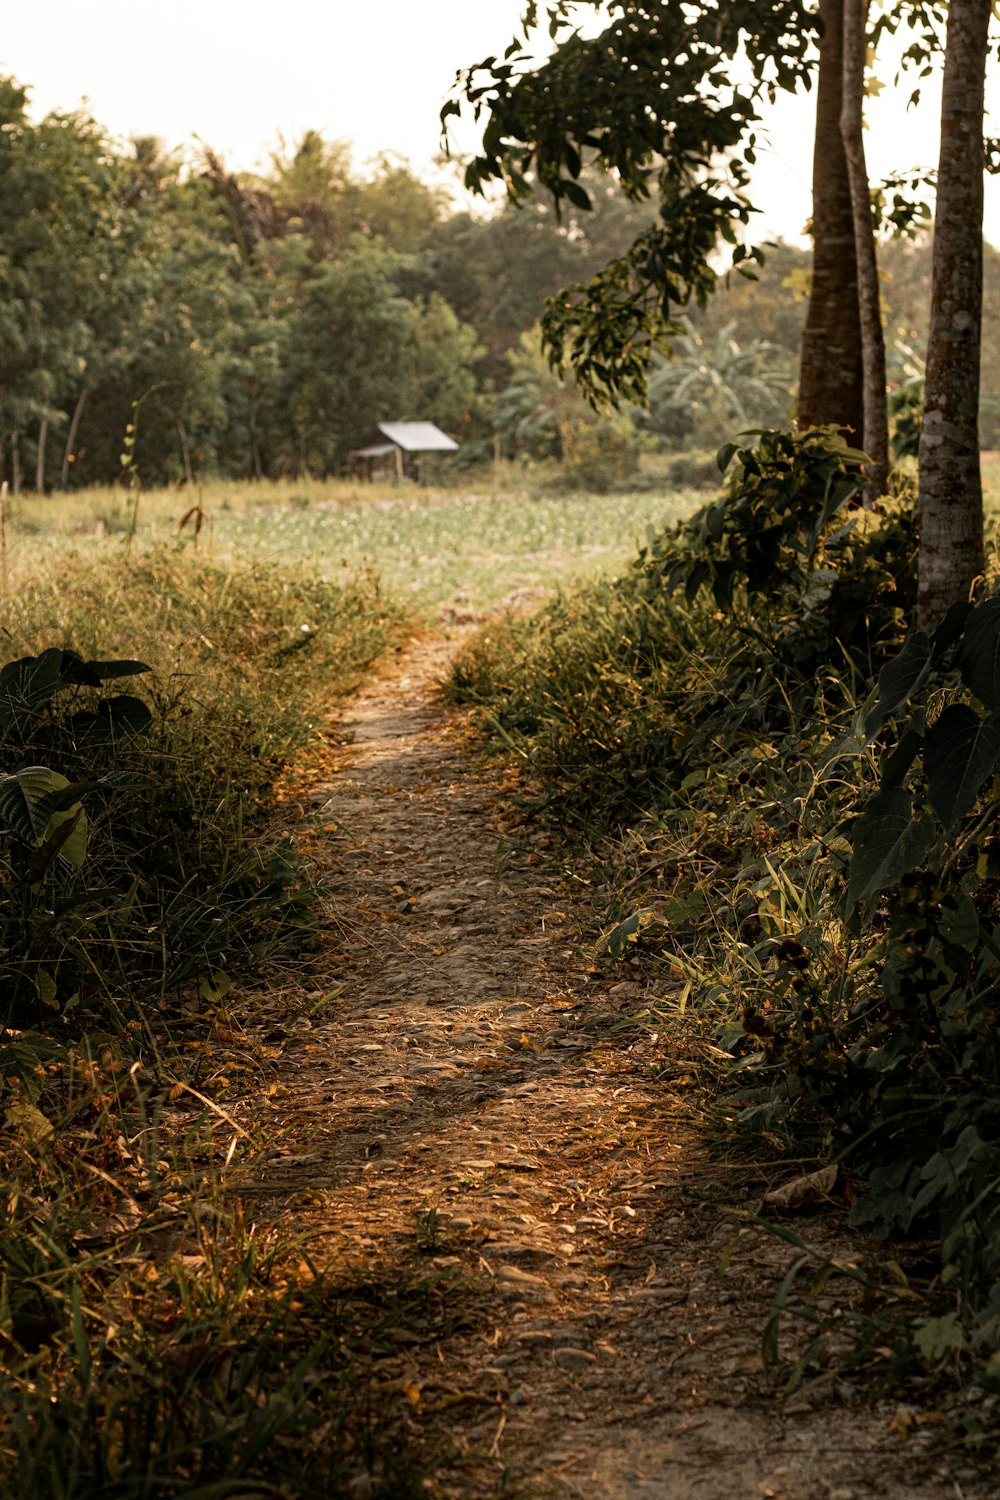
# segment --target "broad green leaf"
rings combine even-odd
[[[0,820],[25,840],[41,842],[47,830],[51,816],[51,808],[44,805],[47,797],[69,787],[69,782],[64,776],[45,767],[33,766],[0,778]]]
[[[63,653],[59,648],[50,648],[36,657],[25,657],[6,664],[0,671],[0,729],[17,727],[37,715],[53,696],[60,684],[60,670]]]
[[[902,875],[922,862],[934,840],[933,824],[926,814],[914,819],[910,795],[900,786],[876,793],[853,827],[854,854],[851,862],[847,896],[848,909],[897,883]]]
[[[86,853],[87,819],[81,803],[75,798],[65,807],[59,805],[67,794],[72,797],[76,790],[62,774],[43,767],[29,767],[10,775],[0,777],[0,822],[11,828],[24,842],[33,842],[53,857],[58,854],[76,869],[82,865]],[[49,860],[44,857],[39,863],[46,868]]]
[[[929,638],[924,631],[916,631],[906,641],[900,653],[883,667],[879,677],[879,695],[874,708],[868,715],[865,722],[865,733],[872,739],[883,726],[887,718],[902,708],[924,682],[929,674],[933,656],[933,649]]]
[[[35,988],[40,1002],[50,1008],[55,1008],[57,1004],[57,988],[56,983],[49,971],[39,969],[33,977]]]
[[[977,947],[981,936],[979,916],[974,902],[967,893],[961,893],[956,897],[954,906],[945,903],[939,925],[940,934],[945,941],[970,952]]]
[[[952,1312],[939,1317],[920,1320],[915,1326],[914,1342],[921,1355],[928,1361],[936,1362],[952,1354],[960,1352],[967,1347],[967,1338],[956,1313]]]
[[[959,665],[963,681],[990,711],[1000,708],[1000,599],[990,599],[974,607],[966,619],[962,646],[959,658]]]
[[[893,750],[885,756],[880,765],[880,786],[884,790],[901,785],[924,743],[925,727],[925,711],[921,707],[914,714]]]
[[[57,855],[75,869],[81,868],[85,860],[88,834],[88,820],[82,805],[78,802],[66,810],[52,813],[43,838],[39,843],[37,865],[38,871],[43,872]]]
[[[648,908],[633,913],[600,938],[596,946],[596,952],[617,958],[624,952],[629,944],[638,941],[643,929],[651,925],[656,919],[655,913]]]
[[[974,804],[981,788],[996,769],[1000,756],[1000,713],[983,720],[968,704],[952,704],[945,708],[935,723],[925,734],[924,761],[930,803],[946,829],[950,829]]]
[[[94,713],[84,712],[73,715],[69,721],[78,735],[92,741],[106,742],[128,735],[143,735],[152,723],[152,712],[142,700],[130,695],[121,694],[102,700]]]

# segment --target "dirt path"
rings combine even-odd
[[[600,1500],[860,1500],[864,1497],[959,1500],[988,1493],[974,1477],[919,1454],[923,1431],[896,1402],[873,1406],[832,1373],[781,1402],[767,1396],[759,1358],[761,1328],[787,1248],[751,1233],[720,1276],[722,1253],[739,1229],[747,1190],[695,1155],[685,1102],[656,1081],[642,1045],[614,1039],[607,1018],[639,1007],[635,986],[595,970],[570,942],[573,896],[547,878],[542,858],[500,832],[497,788],[471,768],[450,713],[435,702],[433,687],[453,647],[418,641],[351,708],[342,727],[354,743],[338,785],[313,788],[311,799],[339,886],[335,905],[363,923],[341,959],[331,937],[331,983],[345,987],[289,1057],[273,1101],[273,1155],[255,1189],[262,1207],[308,1233],[320,1261],[359,1260],[468,1278],[457,1326],[429,1347],[403,1329],[398,1350],[378,1362],[371,1378],[396,1393],[407,1424],[442,1453],[436,1476],[440,1494],[472,1497],[514,1492]],[[829,1219],[821,1226],[824,1242],[852,1248]]]

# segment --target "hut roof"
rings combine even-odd
[[[357,450],[353,450],[353,456],[357,457],[370,458],[381,457],[392,453],[396,450],[397,444],[391,443],[374,444]]]
[[[417,422],[386,422],[378,423],[378,429],[390,442],[406,452],[412,453],[431,452],[456,452],[459,445],[431,422],[419,421]]]

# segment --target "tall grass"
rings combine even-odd
[[[382,1304],[399,1306],[391,1281],[334,1285],[300,1262],[301,1250],[258,1232],[224,1201],[220,1184],[226,1164],[253,1156],[254,1144],[217,1096],[219,1065],[260,1073],[266,1056],[253,1015],[227,994],[228,983],[277,947],[311,942],[312,886],[277,818],[279,780],[311,744],[329,712],[401,635],[407,619],[367,575],[331,582],[299,568],[225,566],[192,549],[46,550],[34,539],[21,554],[0,618],[6,660],[33,657],[48,647],[149,665],[123,681],[152,714],[147,732],[96,736],[84,727],[105,691],[69,684],[36,710],[27,702],[0,729],[0,776],[39,763],[69,778],[88,817],[86,857],[35,869],[33,845],[7,823],[0,834],[0,1165],[5,1187],[0,1222],[0,1491],[57,1500],[187,1495],[343,1493],[353,1478],[384,1497],[414,1493],[414,1472],[356,1370],[378,1346]],[[199,1101],[193,1117],[174,1101]]]

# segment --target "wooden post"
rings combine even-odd
[[[395,451],[395,456],[396,476],[397,482],[401,482],[404,477],[403,456],[402,449],[396,446]]]
[[[7,534],[7,510],[8,484],[5,479],[0,485],[0,608],[5,608],[7,603],[9,572]]]
[[[21,495],[21,472],[19,446],[19,432],[14,431],[11,436],[11,449],[12,492],[16,496]]]
[[[78,397],[71,420],[66,442],[62,463],[60,481],[62,487],[67,487],[70,463],[74,461],[75,456],[74,451],[80,422],[88,394],[85,389]]]
[[[186,482],[191,487],[194,483],[194,477],[191,462],[189,445],[185,425],[179,417],[176,422],[176,426],[181,445]]]
[[[35,485],[36,491],[40,494],[45,494],[45,482],[46,450],[48,426],[48,418],[43,416],[40,420],[39,429]]]

